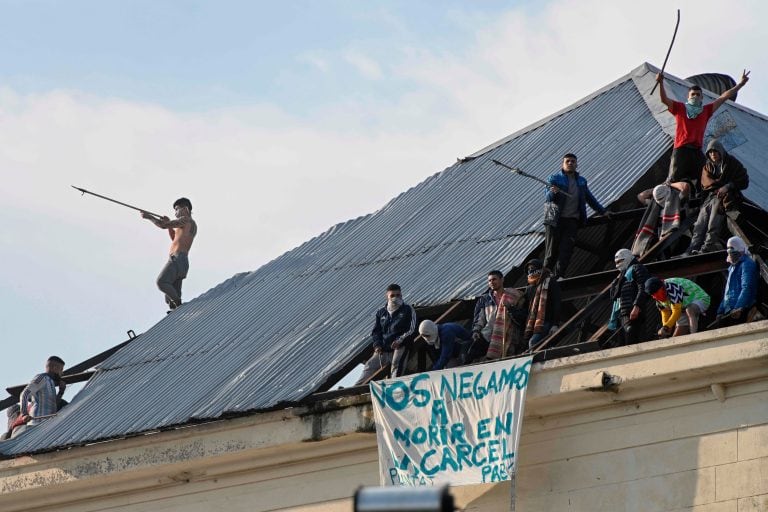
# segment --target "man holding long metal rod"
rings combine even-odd
[[[610,214],[594,196],[588,188],[587,180],[577,172],[577,157],[572,152],[564,155],[561,170],[551,175],[547,180],[549,187],[545,194],[545,252],[544,267],[553,272],[555,276],[564,277],[574,249],[578,228],[586,223],[587,217],[586,208],[587,204],[600,215],[605,215],[610,219]]]
[[[191,215],[192,206],[190,200],[182,197],[173,203],[176,218],[172,221],[168,216],[157,217],[147,211],[141,211],[141,217],[150,221],[161,229],[167,229],[172,242],[169,251],[169,258],[159,275],[156,282],[158,287],[165,295],[166,302],[172,311],[182,304],[181,295],[183,279],[187,276],[189,265],[188,255],[197,232],[197,225]]]

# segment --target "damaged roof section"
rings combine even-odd
[[[485,272],[495,267],[506,272],[524,262],[543,242],[541,219],[544,186],[512,174],[491,163],[495,158],[544,179],[559,168],[563,153],[571,151],[579,155],[579,165],[596,196],[607,205],[630,189],[671,147],[671,137],[659,123],[660,101],[648,97],[655,69],[644,64],[627,75],[572,106],[457,163],[396,197],[375,213],[342,223],[252,272],[238,274],[187,303],[102,363],[86,386],[61,413],[15,439],[0,443],[0,454],[7,457],[62,448],[163,429],[198,421],[291,405],[333,384],[328,379],[361,355],[368,346],[374,311],[383,303],[384,289],[391,281],[402,284],[406,300],[417,306],[432,306],[482,293]],[[768,125],[764,118],[729,104],[727,108],[748,140],[733,150],[740,159],[768,143]],[[754,179],[768,183],[768,176]]]

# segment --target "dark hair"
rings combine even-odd
[[[568,153],[563,156],[563,159],[570,158],[577,159],[576,155],[572,153]]]
[[[191,213],[192,209],[192,205],[189,199],[183,197],[178,199],[173,203],[173,207],[176,208],[177,206],[186,207],[190,210]]]
[[[694,90],[694,91],[698,91],[702,92],[702,88],[698,85],[691,85],[693,86],[689,87],[689,91]]]
[[[55,356],[50,356],[47,361],[48,362],[54,362],[63,365],[65,365],[65,363],[60,357],[53,355]]]
[[[488,273],[488,276],[493,276],[497,277],[501,279],[504,277],[501,271],[497,270],[493,270]]]
[[[662,280],[656,277],[649,277],[645,282],[644,287],[646,294],[652,295],[658,291],[664,284]]]
[[[526,270],[532,267],[536,269],[541,269],[543,268],[543,264],[542,260],[536,258],[528,261],[525,266]]]
[[[386,290],[387,292],[394,291],[401,291],[401,287],[397,284],[393,284],[395,283],[388,285],[387,289]]]

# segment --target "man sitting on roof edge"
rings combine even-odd
[[[417,317],[413,307],[403,302],[401,287],[396,284],[390,284],[386,291],[387,304],[376,312],[375,324],[371,334],[373,340],[374,354],[366,361],[363,373],[355,385],[361,385],[367,383],[370,379],[380,368],[391,365],[391,377],[398,376],[400,363],[405,351],[404,345],[415,333]]]

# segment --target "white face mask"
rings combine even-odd
[[[388,303],[387,307],[389,311],[393,311],[399,308],[403,304],[403,300],[402,297],[394,297],[388,299]]]
[[[188,215],[188,211],[186,207],[180,207],[175,209],[174,214],[177,219]]]
[[[663,206],[666,200],[670,193],[670,187],[666,185],[657,185],[652,191],[654,201],[661,206]]]
[[[738,237],[734,236],[734,237],[729,238],[726,244],[727,252],[727,261],[732,264],[737,264],[745,254],[749,254],[748,248],[742,239]]]
[[[633,260],[634,256],[629,250],[625,249],[620,249],[615,256],[615,265],[617,269],[622,272],[626,271],[629,266]]]

